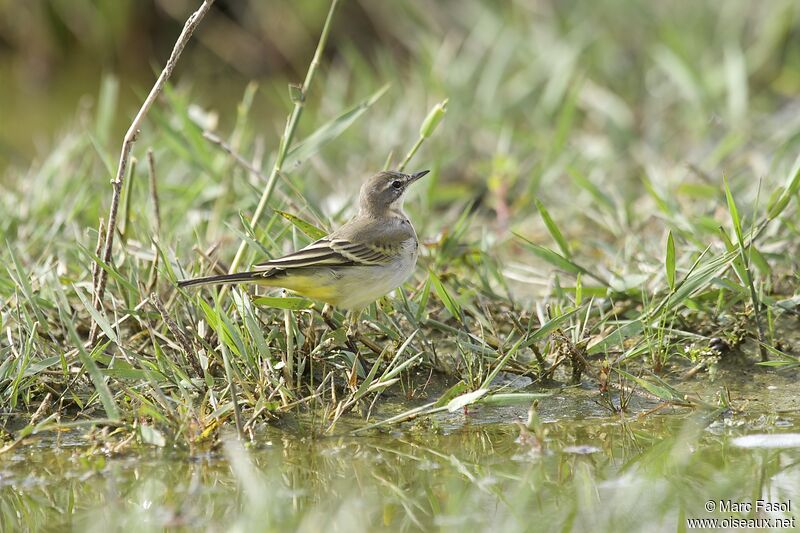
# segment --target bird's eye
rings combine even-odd
[[[402,182],[398,180],[396,180],[392,182],[392,187],[395,189],[400,189],[402,186]]]

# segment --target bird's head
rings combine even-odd
[[[387,214],[393,210],[401,211],[403,202],[404,194],[409,186],[415,181],[429,173],[429,169],[411,174],[406,174],[393,171],[383,171],[373,176],[366,181],[361,188],[359,202],[359,209],[361,214],[380,216]]]

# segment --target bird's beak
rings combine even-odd
[[[424,171],[417,172],[413,174],[410,174],[409,177],[407,184],[410,184],[416,181],[424,176],[430,172],[430,170],[422,170]]]

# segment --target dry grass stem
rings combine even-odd
[[[167,81],[171,76],[179,58],[190,38],[213,4],[215,0],[204,0],[201,6],[188,18],[167,62],[124,136],[117,172],[112,184],[113,190],[111,205],[105,233],[106,236],[102,258],[103,262],[110,266],[113,249],[114,235],[116,228],[119,205],[123,182],[127,169],[132,148],[136,141],[143,122],[149,110],[163,89]],[[101,308],[107,281],[107,273],[105,269],[101,269],[98,274],[96,283],[94,287],[94,303],[96,310]],[[96,340],[96,327],[90,336],[91,340]]]

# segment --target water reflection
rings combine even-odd
[[[405,431],[358,437],[341,436],[314,438],[287,429],[264,428],[254,446],[228,441],[218,450],[196,455],[148,449],[111,457],[85,447],[30,447],[0,458],[0,522],[3,530],[71,527],[99,531],[110,527],[140,530],[180,527],[247,531],[340,529],[345,530],[497,529],[502,530],[674,530],[683,518],[717,516],[704,510],[702,503],[711,500],[755,501],[758,497],[782,502],[797,493],[799,449],[747,449],[732,445],[731,438],[748,432],[748,421],[720,432],[705,417],[672,415],[627,422],[618,418],[548,423],[544,449],[536,449],[520,438],[516,424],[470,424],[451,431]],[[759,433],[790,433],[785,424]],[[781,417],[793,427],[798,419]]]

